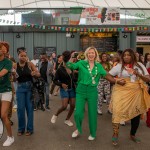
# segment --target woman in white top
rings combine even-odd
[[[144,60],[144,64],[146,67],[147,69],[150,64],[150,53],[146,53],[145,56]]]
[[[113,129],[114,133],[113,134],[112,141],[114,145],[117,145],[118,141],[119,128],[119,124],[122,120],[123,121],[131,120],[131,125],[130,138],[135,142],[140,142],[140,140],[135,137],[136,132],[138,128],[140,121],[140,115],[146,112],[150,106],[150,100],[149,102],[150,97],[148,94],[146,84],[145,86],[144,82],[149,82],[150,80],[149,75],[146,69],[142,63],[137,62],[136,56],[133,50],[131,49],[127,49],[123,52],[122,57],[122,63],[118,64],[109,71],[109,73],[113,76],[118,76],[118,79],[122,79],[121,78],[126,80],[126,84],[123,86],[116,84],[114,86],[112,94],[112,104],[111,102],[113,116],[112,117]]]

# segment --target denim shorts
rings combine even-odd
[[[75,98],[76,96],[75,90],[73,89],[69,89],[65,90],[62,88],[60,88],[60,95],[62,99],[65,98]]]
[[[8,92],[0,93],[0,101],[6,101],[11,102],[12,100],[12,91]]]

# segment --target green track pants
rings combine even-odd
[[[89,124],[90,134],[92,137],[96,137],[97,123],[97,97],[98,99],[97,87],[95,86],[88,86],[81,84],[80,83],[77,87],[76,92],[76,106],[75,106],[76,108],[74,116],[76,124],[76,126],[79,132],[82,133],[82,123],[84,116],[85,106],[86,101],[88,105],[88,116]]]

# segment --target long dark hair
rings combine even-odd
[[[63,60],[65,63],[68,62],[71,57],[71,52],[69,51],[65,51],[62,53],[63,59]]]
[[[107,56],[107,63],[109,61],[107,53],[103,52],[102,52],[100,56],[101,63],[102,62],[103,62],[102,58],[104,54],[105,55]]]
[[[122,54],[121,56],[122,64],[122,70],[121,68],[122,72],[125,68],[124,55],[126,52],[130,52],[129,53],[131,57],[131,63],[134,67],[134,65],[141,69],[141,70],[144,75],[144,71],[142,67],[141,68],[141,64],[140,66],[138,62],[137,61],[137,60],[134,50],[130,49],[125,49]]]
[[[146,53],[144,59],[144,63],[145,67],[148,61],[147,60],[148,55],[150,55],[150,53]]]
[[[141,62],[144,66],[144,62],[141,57],[143,57],[143,55],[141,54],[139,54],[139,62]]]
[[[102,52],[100,56],[101,64],[105,63],[107,66],[108,70],[112,69],[111,68],[110,62],[109,61],[108,54],[104,52]],[[106,54],[107,58],[106,62],[103,62],[102,58],[104,54],[105,56]]]

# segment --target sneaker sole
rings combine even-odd
[[[67,126],[72,127],[74,125],[69,125],[66,123],[65,123]]]

